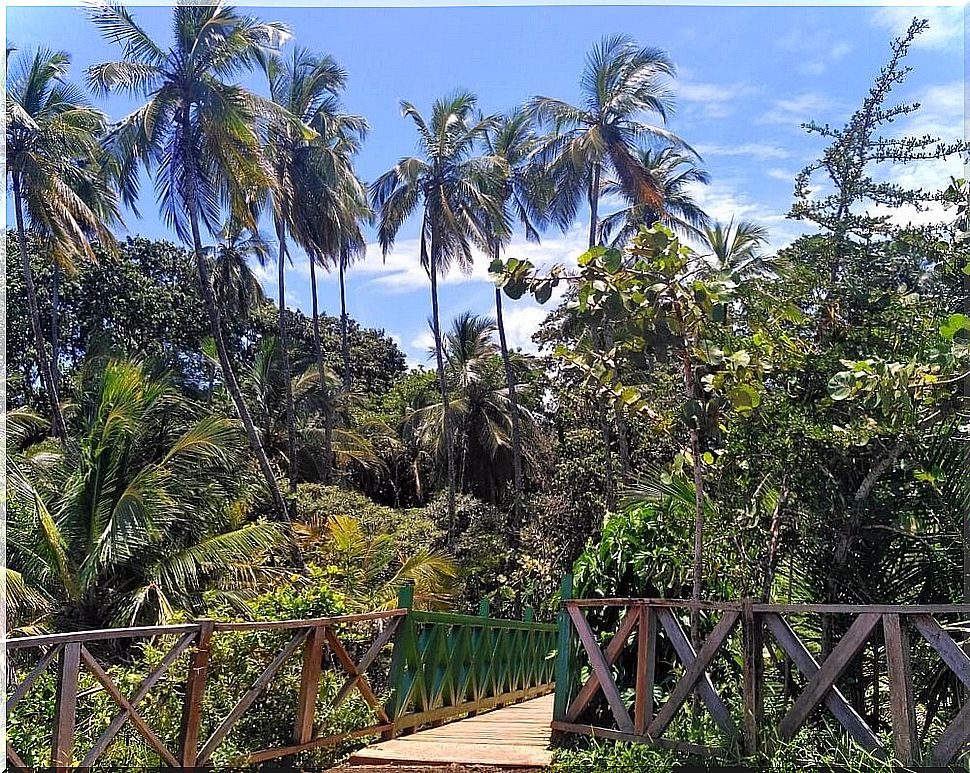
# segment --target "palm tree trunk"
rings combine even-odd
[[[703,471],[701,454],[700,433],[696,425],[689,428],[689,442],[692,458],[693,478],[695,493],[694,540],[693,551],[692,605],[690,613],[690,628],[692,644],[696,649],[699,643],[699,609],[697,605],[700,601],[704,573],[703,556],[703,545],[705,524]],[[685,396],[688,401],[693,400],[695,396],[694,374],[689,352],[684,351],[682,355],[682,361]]]
[[[970,502],[964,511],[964,538],[963,561],[963,589],[964,603],[970,604]],[[963,279],[963,313],[970,317],[970,275],[965,273]],[[963,396],[965,404],[970,405],[970,374],[963,381]]]
[[[51,345],[52,349],[51,364],[52,377],[55,388],[59,395],[60,386],[59,371],[59,334],[60,268],[58,261],[54,259],[52,269],[51,302]]]
[[[604,446],[604,467],[606,508],[611,511],[615,505],[615,489],[613,477],[612,447],[611,432],[608,415],[602,399],[598,398],[598,410],[601,430]],[[598,244],[597,234],[598,224],[598,205],[601,169],[599,164],[594,164],[592,175],[588,192],[588,201],[590,209],[590,218],[588,242],[589,250]],[[594,329],[591,333],[591,342],[595,350],[600,345],[601,338],[598,330]]]
[[[279,244],[278,262],[279,324],[279,331],[281,358],[285,388],[287,435],[287,446],[289,490],[293,494],[296,490],[296,436],[290,361],[289,357],[288,334],[286,322],[285,279],[285,266],[288,255],[286,244],[285,226],[281,225],[276,228]]]
[[[328,485],[333,481],[334,462],[333,445],[332,441],[334,425],[334,407],[332,397],[329,393],[326,377],[322,349],[322,342],[320,330],[317,287],[315,269],[316,259],[310,255],[310,268],[312,315],[316,363],[321,392],[324,396],[324,418],[325,422],[324,457],[324,467],[323,482]]]
[[[341,346],[343,361],[343,384],[345,392],[350,392],[352,385],[352,375],[350,361],[350,353],[345,280],[345,274],[347,258],[346,250],[342,249],[339,262],[339,282],[341,313]]]
[[[496,319],[511,411],[511,435],[513,459],[513,472],[514,494],[512,531],[515,532],[522,524],[522,502],[523,490],[522,451],[518,404],[516,392],[515,378],[508,349],[504,323],[502,292],[500,288],[495,288]],[[496,260],[500,258],[500,250],[497,245],[494,251]]]
[[[191,135],[188,102],[183,109],[181,130],[184,144],[183,148],[186,177],[185,184],[186,202],[190,223],[200,287],[210,324],[224,381],[232,398],[249,443],[265,481],[272,501],[280,520],[290,523],[289,513],[262,442],[257,432],[245,399],[235,375],[223,335],[221,315],[216,299],[209,268],[204,255],[199,226],[199,217],[196,196],[196,173],[191,143],[187,140]],[[291,533],[292,555],[296,560],[299,556]]]
[[[426,258],[427,253],[424,230],[422,228],[421,247],[423,263],[429,267],[432,307],[432,323],[435,346],[436,361],[443,420],[443,437],[446,450],[448,481],[449,540],[453,541],[455,537],[455,523],[456,475],[449,400],[444,365],[442,341],[441,337],[437,285],[437,273],[436,246],[433,232],[432,237],[430,263]]]
[[[56,382],[51,369],[51,361],[48,357],[44,338],[34,282],[27,245],[23,213],[21,182],[19,175],[15,175],[13,181],[16,221],[24,282],[36,352],[39,375],[49,403],[51,419],[51,427],[55,436],[62,440],[67,440],[66,426],[59,402]]]

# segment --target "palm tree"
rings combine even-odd
[[[106,225],[118,221],[117,199],[109,180],[99,142],[106,125],[105,115],[89,105],[80,89],[65,79],[71,59],[67,53],[40,49],[31,57],[19,59],[17,68],[8,71],[6,105],[6,167],[13,191],[19,248],[40,380],[49,405],[53,434],[65,440],[66,430],[58,396],[57,369],[57,301],[52,297],[52,356],[48,358],[27,242],[27,228],[39,235],[52,252],[55,281],[61,266],[70,267],[78,255],[93,260],[92,238],[110,246],[115,243]]]
[[[526,108],[539,124],[550,127],[551,132],[537,156],[547,164],[555,182],[555,194],[550,203],[550,214],[564,231],[572,224],[584,196],[590,210],[588,245],[592,249],[598,242],[598,207],[604,173],[612,175],[631,202],[662,208],[662,190],[637,160],[637,150],[643,140],[658,139],[676,147],[688,147],[684,141],[662,126],[644,122],[645,114],[657,114],[664,122],[672,106],[671,94],[665,80],[675,74],[673,65],[665,53],[657,48],[641,47],[628,35],[605,36],[587,56],[580,84],[583,100],[582,107],[557,99],[536,95]],[[613,503],[611,432],[604,408],[601,424],[604,445],[608,507]],[[629,468],[625,421],[618,409],[615,413],[621,461],[625,473]],[[595,330],[591,332],[591,346],[611,348],[610,330]]]
[[[469,92],[460,92],[433,103],[431,120],[427,121],[411,103],[401,102],[402,113],[413,121],[419,136],[418,143],[421,155],[402,158],[394,167],[376,180],[371,187],[372,200],[378,215],[378,236],[384,255],[389,252],[402,225],[419,207],[423,208],[420,231],[420,259],[431,280],[432,322],[441,405],[449,405],[441,336],[437,282],[456,262],[463,271],[471,270],[473,243],[486,250],[490,242],[483,222],[501,221],[501,212],[489,192],[495,190],[497,167],[474,155],[476,146],[495,121],[490,118],[473,119],[477,98]],[[447,461],[449,518],[454,522],[455,508],[455,464],[450,413],[444,409],[442,416]]]
[[[252,268],[252,261],[264,267],[269,259],[269,246],[265,238],[258,232],[251,232],[244,228],[235,220],[231,218],[225,222],[217,237],[216,247],[205,250],[212,264],[212,280],[218,305],[231,317],[245,318],[255,308],[267,301],[261,283]]]
[[[353,197],[367,205],[366,188],[354,177],[350,157],[368,128],[362,117],[341,114],[337,97],[346,85],[346,74],[330,56],[318,57],[298,48],[286,62],[271,57],[265,64],[272,101],[299,120],[299,126],[286,117],[271,124],[269,132],[269,155],[272,160],[277,184],[273,199],[274,219],[280,244],[279,285],[281,298],[285,297],[284,262],[287,231],[309,255],[314,332],[319,380],[322,390],[327,388],[319,329],[319,313],[316,283],[316,265],[330,255],[341,254],[352,239],[343,235],[347,227],[363,242],[362,234],[345,211]],[[293,463],[295,436],[292,395],[287,395],[291,484],[295,485]],[[327,416],[329,430],[325,447],[325,480],[329,481],[333,469],[332,416]],[[289,384],[289,360],[285,322],[281,314],[280,337],[284,351],[284,380]]]
[[[542,96],[535,97],[528,103],[528,111],[541,124],[552,129],[539,155],[549,165],[556,182],[556,194],[551,203],[551,213],[562,229],[568,228],[574,221],[581,201],[585,197],[590,209],[589,247],[597,244],[598,208],[603,173],[611,173],[630,201],[662,208],[662,190],[639,162],[637,152],[642,140],[659,139],[677,148],[686,148],[686,142],[661,126],[644,122],[645,114],[655,114],[665,121],[672,107],[671,94],[665,80],[674,74],[674,66],[664,52],[657,48],[641,47],[628,35],[607,36],[588,54],[580,85],[583,98],[582,106],[574,106],[564,101]]]
[[[499,350],[493,339],[498,327],[494,319],[465,312],[454,319],[444,338],[444,353],[450,392],[449,410],[454,420],[453,444],[459,451],[459,489],[496,504],[514,475],[511,439],[513,410],[518,413],[519,426],[530,432],[534,425],[534,417],[519,405],[513,409],[507,390],[503,388],[506,376]],[[443,403],[423,402],[416,404],[406,423],[405,434],[416,435],[421,446],[440,459],[445,449],[441,418]],[[518,386],[522,375],[531,365],[528,356],[517,353],[510,355],[514,383]],[[531,461],[532,456],[526,452],[525,461]]]
[[[512,231],[505,225],[518,219],[529,241],[539,242],[538,227],[544,216],[544,207],[551,195],[550,179],[541,166],[533,163],[533,155],[538,149],[538,141],[532,130],[531,121],[524,111],[515,111],[500,119],[487,135],[486,144],[489,153],[500,162],[503,174],[498,195],[503,215],[502,222],[494,224],[490,231],[490,252],[493,260],[500,261],[503,249],[508,246]],[[516,391],[516,380],[508,348],[503,312],[502,289],[495,287],[496,323],[511,410],[511,431],[513,462],[515,526],[521,523],[523,485],[521,432]]]
[[[669,145],[660,149],[642,148],[637,151],[637,161],[655,181],[662,197],[662,207],[657,207],[650,204],[631,201],[628,206],[602,219],[599,227],[601,243],[609,241],[612,247],[623,247],[643,226],[648,227],[660,221],[674,230],[677,234],[698,239],[711,220],[708,216],[694,201],[689,190],[690,186],[710,183],[710,174],[695,165],[695,157]],[[617,180],[607,180],[603,187],[604,195],[618,194],[625,195],[622,185]]]
[[[264,64],[269,84],[270,98],[282,110],[268,126],[267,154],[273,169],[275,184],[269,193],[272,202],[273,218],[279,249],[278,259],[279,329],[288,436],[287,451],[290,491],[296,491],[296,435],[286,317],[285,265],[289,258],[287,234],[311,254],[327,245],[318,243],[318,238],[333,239],[315,222],[322,213],[312,203],[316,201],[321,180],[319,154],[324,148],[311,126],[330,101],[345,86],[346,74],[331,57],[317,57],[297,47],[285,62],[277,57],[269,57]]]
[[[231,594],[245,588],[262,556],[285,541],[279,525],[245,521],[245,484],[240,485],[236,459],[242,439],[232,421],[206,413],[183,397],[170,379],[135,361],[111,360],[89,364],[82,372],[73,442],[66,447],[19,445],[8,458],[8,562],[31,593],[27,601],[42,600],[69,628],[163,623],[179,611],[201,613],[203,591],[219,587]]]
[[[223,376],[279,517],[288,519],[287,507],[236,377],[224,337],[221,312],[213,288],[200,230],[205,226],[212,234],[219,231],[224,204],[245,227],[256,229],[250,200],[255,192],[274,186],[274,177],[264,158],[256,130],[257,120],[280,115],[274,105],[226,79],[250,69],[289,34],[283,26],[242,16],[225,4],[199,5],[186,3],[173,9],[173,45],[167,49],[156,43],[122,6],[98,5],[92,11],[93,21],[107,39],[123,46],[123,60],[91,66],[87,81],[98,94],[120,91],[148,100],[111,130],[105,145],[119,161],[126,199],[134,200],[137,195],[137,172],[139,164],[156,171],[156,185],[162,217],[194,251],[201,289]]]
[[[726,225],[719,222],[704,227],[700,233],[702,254],[712,262],[715,270],[729,272],[745,280],[767,277],[773,275],[770,266],[760,254],[758,250],[768,242],[768,230],[749,221],[737,221],[732,220]]]

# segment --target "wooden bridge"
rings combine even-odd
[[[965,652],[970,605],[898,606],[797,605],[705,603],[696,606],[703,636],[693,644],[684,627],[691,602],[659,599],[572,599],[566,578],[558,623],[495,619],[486,614],[468,616],[414,610],[407,591],[395,610],[312,620],[228,623],[201,621],[183,625],[92,631],[6,639],[8,724],[46,672],[56,669],[56,687],[47,730],[50,758],[28,758],[7,738],[6,759],[13,768],[91,766],[102,760],[125,726],[134,730],[164,766],[185,767],[259,763],[330,745],[362,744],[352,763],[453,764],[543,768],[551,759],[550,736],[585,735],[644,743],[695,755],[732,757],[770,751],[773,744],[807,731],[837,741],[830,722],[871,755],[889,756],[882,739],[891,737],[891,752],[899,762],[949,764],[964,755],[970,742],[970,659]],[[254,642],[253,654],[269,652],[250,684],[239,687],[229,710],[213,714],[213,685],[222,639],[235,636]],[[288,668],[295,679],[292,694],[277,696],[279,736],[290,740],[256,749],[239,727]],[[153,641],[159,657],[139,685],[119,685],[106,664],[132,641]],[[117,711],[102,727],[78,719],[84,702],[96,692],[109,696]],[[148,695],[165,684],[178,704],[178,722],[162,722],[150,715]],[[352,727],[335,724],[335,711],[353,695],[363,708]],[[80,690],[82,672],[96,684]]]

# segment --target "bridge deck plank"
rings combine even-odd
[[[531,767],[541,768],[551,764],[550,735],[554,696],[548,695],[370,746],[357,752],[350,760],[351,765],[432,765],[444,763],[518,768]]]

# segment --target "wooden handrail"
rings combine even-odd
[[[673,599],[609,598],[563,600],[568,640],[559,642],[559,669],[579,673],[576,651],[581,651],[592,669],[588,679],[557,699],[553,728],[558,732],[619,739],[695,753],[702,747],[667,736],[675,717],[695,696],[694,707],[703,702],[721,732],[717,745],[704,745],[712,752],[729,753],[742,743],[746,754],[755,754],[765,733],[789,741],[810,721],[819,705],[832,715],[856,742],[878,758],[888,755],[872,715],[880,716],[878,724],[891,720],[895,757],[906,766],[922,759],[941,766],[953,762],[970,747],[970,704],[961,708],[927,749],[919,750],[924,737],[915,730],[914,680],[910,659],[910,640],[921,642],[960,683],[970,688],[970,656],[959,626],[948,630],[933,616],[970,620],[970,604],[769,604],[747,599],[740,603]],[[878,671],[888,678],[888,691],[875,686],[862,707],[851,692],[843,693],[837,685],[843,674],[853,670],[862,651],[869,651]],[[773,693],[775,717],[765,720],[766,653],[793,666],[806,682],[799,695],[791,695],[792,684],[786,675],[784,689]],[[850,617],[840,639],[825,646],[818,660],[814,648],[802,641],[806,625],[821,634],[821,617],[840,616]],[[688,641],[680,616],[693,609],[709,610],[717,623],[703,641]],[[675,653],[684,670],[675,684],[668,689],[656,674],[659,662],[666,665]],[[595,630],[587,612],[610,610],[616,632]],[[740,689],[743,699],[739,717],[734,717],[714,687],[722,692]],[[667,656],[661,661],[658,655],[657,632],[664,633]],[[655,712],[654,689],[668,693]],[[632,722],[627,697],[634,693]],[[597,694],[601,696],[599,707],[590,703]],[[728,643],[740,634],[741,646]],[[797,618],[794,628],[785,617]]]

